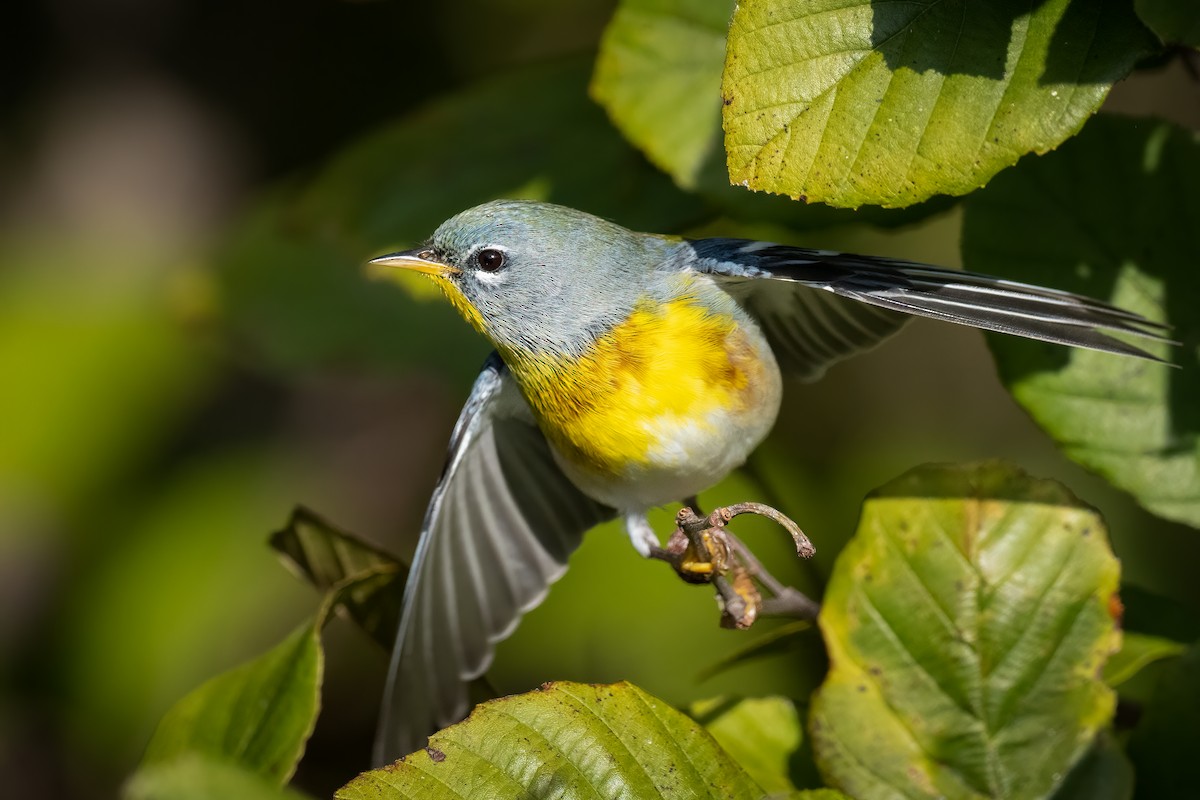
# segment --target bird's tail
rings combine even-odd
[[[1171,327],[1098,300],[1072,293],[975,273],[958,271],[898,260],[780,247],[759,251],[760,265],[770,271],[773,277],[800,282],[881,308],[1054,343],[1161,361],[1165,360],[1109,334],[1118,333],[1154,342],[1178,344],[1165,334]]]

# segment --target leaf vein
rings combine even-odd
[[[531,725],[524,720],[499,706],[494,706],[490,709],[497,715],[506,717],[514,722],[519,728],[529,732],[534,735],[547,746],[555,751],[561,758],[561,762],[569,766],[573,773],[578,775],[596,798],[603,797],[590,777],[583,772],[576,763],[557,743],[537,728]],[[523,789],[529,788],[493,760],[474,750],[460,744],[463,750],[470,752],[487,763],[495,767],[497,771],[506,776],[516,786]]]
[[[596,710],[589,705],[587,700],[572,693],[565,687],[559,686],[563,696],[575,702],[577,706],[599,722],[608,731],[629,757],[639,768],[649,784],[657,788],[657,784],[647,768],[626,743],[620,733],[605,719],[598,714]]]
[[[951,705],[973,719],[977,719],[976,714],[970,709],[962,705],[925,667],[908,648],[905,642],[896,634],[893,626],[864,590],[856,586],[855,590],[878,626],[884,634],[893,644],[900,656],[921,675],[925,677],[930,685]],[[920,745],[915,733],[905,723],[905,728],[911,733],[914,743]],[[871,674],[867,666],[856,661],[865,674]],[[894,711],[899,711],[891,703],[886,704]],[[879,682],[875,681],[876,685],[882,687]]]

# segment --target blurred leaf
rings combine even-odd
[[[361,267],[370,256],[425,240],[442,221],[468,207],[501,196],[541,199],[577,207],[637,229],[674,231],[710,215],[699,200],[680,191],[617,134],[587,95],[588,60],[573,59],[516,72],[473,86],[414,113],[347,148],[318,178],[298,192],[285,192],[265,204],[237,234],[221,260],[226,308],[236,331],[284,366],[292,367],[316,361],[420,362],[440,368],[476,369],[485,351],[484,343],[443,304],[416,302],[392,286],[367,283]]]
[[[47,244],[15,248],[5,241],[0,252],[0,373],[9,377],[0,396],[0,418],[6,421],[0,434],[0,524],[10,503],[29,506],[32,514],[83,514],[81,506],[94,501],[149,453],[201,399],[213,366],[209,355],[165,307],[165,292],[149,278],[114,278],[114,260],[133,257],[79,245]],[[45,531],[46,526],[0,525],[0,539],[30,529]],[[75,262],[87,263],[87,271],[63,267]],[[95,534],[93,527],[82,526],[82,534]]]
[[[344,591],[339,607],[385,650],[391,650],[398,627],[407,569],[390,555],[349,533],[336,528],[309,509],[296,507],[286,527],[271,536],[270,544],[296,573],[319,590],[327,591],[348,580],[353,584]]]
[[[1114,711],[1115,694],[1098,679],[1101,666],[1121,640],[1109,607],[1116,593],[1119,567],[1107,544],[1103,521],[1056,482],[1033,479],[1012,467],[995,463],[968,467],[934,466],[919,468],[876,491],[866,501],[857,534],[837,560],[819,621],[830,654],[831,672],[815,696],[809,722],[817,762],[829,782],[858,798],[893,797],[899,792],[922,796],[1031,798],[1046,796],[1085,752]]]
[[[294,572],[326,595],[316,624],[322,627],[330,610],[344,614],[387,652],[392,651],[399,626],[408,569],[389,554],[347,532],[337,528],[309,509],[299,506],[294,509],[288,525],[270,536],[270,544]],[[473,703],[496,697],[497,693],[484,675],[470,682]]]
[[[850,2],[830,0],[798,4],[775,0],[743,0],[732,17],[723,85],[724,123],[731,181],[753,188],[850,208],[866,204],[905,206],[939,194],[963,195],[976,189],[1024,153],[1049,151],[1073,134],[1102,103],[1110,87],[1156,46],[1125,0],[1053,0],[1032,4],[1015,0],[983,4]]]
[[[1104,681],[1111,687],[1116,687],[1133,677],[1144,667],[1155,661],[1180,655],[1186,650],[1186,645],[1169,639],[1125,630],[1122,637],[1121,649],[1111,657],[1104,667],[1103,674]]]
[[[163,764],[191,753],[199,753],[239,765],[283,785],[294,771],[318,715],[323,661],[319,632],[322,619],[320,614],[316,621],[306,624],[265,655],[214,678],[187,695],[165,715],[148,746],[143,764],[148,765]]]
[[[122,794],[123,800],[212,800],[217,797],[232,800],[302,800],[307,796],[283,787],[244,767],[194,753],[190,753],[169,761],[148,766],[138,771],[125,786]]]
[[[308,508],[297,505],[285,527],[271,535],[269,542],[271,547],[282,556],[287,565],[316,588],[323,591],[328,590],[348,578],[370,570],[387,569],[407,573],[406,568],[393,556],[350,533],[336,527]]]
[[[578,58],[521,70],[475,85],[415,113],[348,148],[306,191],[297,222],[307,228],[336,232],[365,256],[386,245],[414,244],[427,238],[438,224],[467,207],[500,196],[529,197],[579,208],[639,230],[673,231],[707,214],[701,204],[652,167],[614,131],[602,112],[587,96],[590,60]]]
[[[796,788],[789,777],[791,760],[800,749],[803,739],[802,722],[793,701],[779,697],[737,699],[717,698],[693,703],[688,713],[706,729],[731,758],[736,762],[768,793],[787,792]]]
[[[80,555],[79,575],[63,588],[64,619],[55,631],[67,719],[73,739],[102,757],[121,763],[135,762],[166,707],[225,665],[245,659],[311,607],[311,598],[282,570],[254,532],[270,528],[297,493],[304,495],[313,483],[293,451],[235,449],[204,458],[193,455],[185,464],[147,477],[148,483],[110,500],[114,507],[107,516],[85,517],[79,524],[96,526],[93,533],[103,544]]]
[[[234,766],[275,781],[277,787],[286,783],[295,770],[319,713],[324,658],[319,635],[332,611],[358,598],[379,584],[381,578],[392,578],[391,565],[375,564],[330,586],[313,620],[297,630],[289,638],[264,655],[211,679],[187,695],[167,712],[146,749],[139,775],[149,772],[168,776],[163,780],[174,780],[171,765],[182,763],[204,774],[211,762]],[[225,774],[217,772],[213,780],[225,780]],[[306,523],[314,515],[301,513]],[[193,768],[189,759],[201,758]]]
[[[1133,796],[1134,774],[1132,765],[1108,731],[1101,731],[1084,757],[1079,760],[1059,788],[1052,796],[1056,800],[1128,800]]]
[[[1194,2],[1181,2],[1177,0],[1135,0],[1135,7],[1140,19],[1165,42],[1186,44],[1194,48],[1200,48],[1200,11]]]
[[[1193,645],[1184,656],[1168,665],[1129,742],[1127,751],[1137,774],[1135,797],[1148,800],[1170,800],[1174,798],[1190,798],[1195,796],[1195,782],[1190,775],[1196,756],[1196,744],[1200,739],[1200,646]]]
[[[1200,527],[1200,322],[1195,306],[1200,293],[1200,271],[1195,268],[1200,248],[1200,193],[1200,144],[1194,134],[1166,124],[1102,116],[1059,151],[1043,158],[1028,159],[967,200],[962,243],[965,268],[1055,287],[1106,300],[1155,320],[1170,322],[1183,348],[1148,345],[1148,350],[1185,368],[1176,370],[1145,361],[989,335],[1003,382],[1029,414],[1052,436],[1067,455],[1131,494],[1147,509],[1169,519]]]
[[[367,255],[367,245],[349,246],[334,234],[316,235],[310,224],[297,222],[292,199],[281,194],[266,200],[246,218],[231,237],[218,263],[228,329],[255,354],[284,369],[299,369],[313,364],[348,363],[434,364],[459,375],[465,383],[475,373],[488,348],[482,338],[474,334],[440,298],[412,298],[393,287],[366,279],[363,266]]]
[[[719,92],[727,31],[735,0],[622,0],[602,38],[591,86],[591,94],[607,111],[621,132],[682,187],[695,189],[701,168],[720,144]]]
[[[693,720],[627,682],[604,686],[560,682],[544,685],[542,690],[483,703],[464,721],[431,736],[430,746],[387,767],[362,774],[334,795],[341,800],[412,798],[500,797],[517,795],[668,797],[762,798],[763,791]]]

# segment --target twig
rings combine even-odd
[[[700,515],[693,507],[699,508],[694,498],[689,498],[689,506],[682,507],[676,517],[677,526],[664,549],[652,549],[651,556],[668,562],[687,583],[713,583],[722,612],[721,625],[742,629],[750,627],[760,615],[783,616],[812,621],[816,619],[820,605],[795,589],[785,585],[773,576],[742,541],[726,529],[726,525],[738,515],[749,513],[767,517],[788,531],[800,556],[808,559],[816,552],[810,540],[792,520],[774,508],[759,503],[745,502],[719,508],[707,515]],[[764,598],[754,582],[762,585],[771,596]]]

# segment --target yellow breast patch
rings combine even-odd
[[[755,409],[761,394],[758,388],[763,367],[758,348],[766,345],[749,337],[731,314],[716,313],[689,295],[664,304],[643,300],[626,320],[602,336],[578,358],[534,357],[527,353],[504,353],[544,432],[563,458],[594,475],[626,476],[647,464],[665,432],[675,427],[712,428],[714,419]]]

